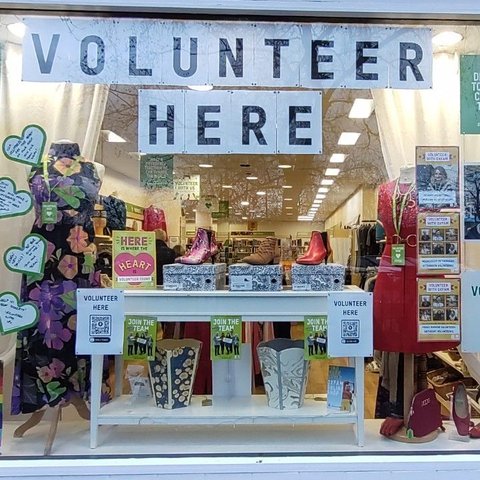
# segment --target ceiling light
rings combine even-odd
[[[445,31],[435,35],[432,39],[432,43],[436,46],[451,46],[456,44],[460,42],[463,38],[463,37],[460,33],[451,31]]]
[[[326,194],[323,194],[319,193],[321,194],[317,194],[315,198],[318,199],[324,199],[326,198]]]
[[[249,180],[256,180],[259,178],[256,176],[247,176],[246,179]]]
[[[211,164],[199,164],[198,166],[201,168],[211,168],[214,166]]]
[[[188,86],[188,88],[195,91],[199,91],[203,92],[210,91],[213,89],[213,85],[190,85],[192,86]]]
[[[299,221],[312,221],[314,217],[312,216],[298,216],[297,219]]]
[[[249,218],[246,216],[242,216],[242,220],[246,220]]]
[[[249,213],[255,213],[255,210],[249,210]]]
[[[330,163],[343,163],[345,160],[346,156],[345,154],[341,154],[335,153],[330,157]]]
[[[329,190],[329,188],[327,187],[319,187],[318,190],[319,193],[327,193]]]
[[[233,209],[233,207],[231,206],[227,207],[230,209]]]
[[[374,108],[374,104],[373,99],[365,99],[357,98],[354,102],[348,116],[354,119],[365,119],[370,117],[373,112]]]
[[[277,168],[284,169],[288,169],[292,168],[292,165],[288,164],[282,164],[277,166],[279,167]]]
[[[194,212],[198,211],[196,209],[192,209],[193,213]]]
[[[8,25],[7,24],[7,29],[15,36],[21,39],[24,37],[26,30],[26,25],[22,22],[16,22]]]
[[[318,206],[314,205],[309,209],[309,212],[317,212],[319,208]]]
[[[286,213],[287,216],[289,216],[293,215],[293,213]]]
[[[290,185],[282,185],[282,188],[286,189],[290,189],[293,187]]]
[[[290,206],[286,206],[285,209],[287,210],[291,210],[294,208]]]
[[[324,179],[321,181],[321,185],[332,185],[334,182],[334,180],[332,179]]]
[[[293,198],[291,198],[287,197],[289,198],[284,198],[284,201],[293,201]]]
[[[266,192],[264,191],[257,191],[256,194],[260,196],[262,196],[266,195]]]
[[[328,176],[337,176],[339,174],[340,170],[339,168],[327,168],[325,172],[325,175]]]
[[[243,206],[249,206],[249,202],[247,201],[242,201],[239,203]]]
[[[312,202],[314,206],[315,205],[318,205],[322,203],[324,201],[321,199],[316,199]]]
[[[227,189],[231,189],[234,187],[230,185],[222,185],[222,188]]]
[[[103,134],[104,133],[106,137],[106,141],[112,143],[126,143],[127,141],[123,138],[112,131],[108,130],[103,130]]]
[[[361,134],[356,132],[342,132],[338,141],[338,145],[355,145],[357,141]]]

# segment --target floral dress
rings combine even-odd
[[[35,412],[46,405],[54,406],[63,401],[68,401],[73,394],[86,399],[89,389],[89,359],[75,354],[76,311],[76,288],[99,287],[99,272],[95,271],[95,245],[91,218],[100,186],[100,182],[93,163],[83,161],[79,158],[65,158],[49,157],[45,173],[42,165],[33,169],[29,181],[35,207],[35,223],[31,232],[43,236],[48,243],[44,273],[39,275],[24,275],[22,282],[21,300],[34,302],[39,310],[39,321],[35,326],[18,333],[14,382],[12,397],[12,414]],[[57,218],[55,224],[42,224],[41,209],[43,202],[55,202],[57,206]],[[108,389],[104,386],[103,392],[108,396]]]

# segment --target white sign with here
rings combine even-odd
[[[340,357],[373,356],[373,297],[372,293],[366,292],[336,292],[328,294],[328,343],[327,352],[330,357]]]
[[[124,290],[99,288],[97,289],[77,289],[77,321],[76,354],[86,355],[123,354],[124,318]]]
[[[480,352],[480,323],[476,314],[480,309],[480,271],[476,270],[468,270],[462,273],[461,282],[461,319],[462,323],[461,328],[461,352],[476,353]]]

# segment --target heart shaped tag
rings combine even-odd
[[[47,244],[46,240],[41,236],[36,234],[32,234],[25,237],[22,243],[22,248],[12,247],[7,250],[4,255],[4,261],[7,268],[11,271],[28,274],[38,274],[43,273],[45,264],[45,259]]]
[[[39,311],[36,305],[30,302],[22,304],[14,293],[10,292],[5,292],[0,295],[0,333],[5,334],[23,330],[36,324],[39,316]]]
[[[3,154],[9,159],[21,163],[32,165],[37,165],[42,157],[46,141],[46,134],[43,128],[37,125],[32,124],[25,127],[21,136],[12,135],[5,138],[2,146]]]
[[[0,180],[0,218],[4,218],[17,216],[25,214],[31,210],[33,203],[31,195],[29,191],[16,190],[16,185],[13,180],[7,177],[2,177]]]

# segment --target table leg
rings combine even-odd
[[[98,417],[101,405],[102,374],[103,364],[103,355],[92,355],[91,360],[91,396],[90,419],[90,448],[96,448],[98,444]]]

